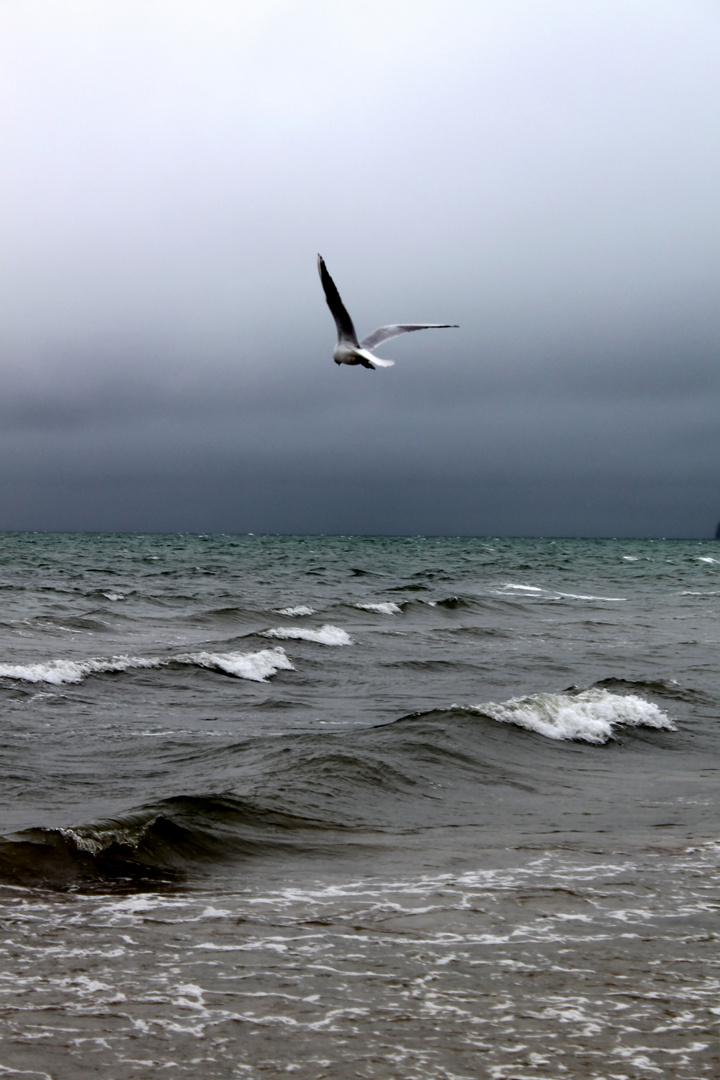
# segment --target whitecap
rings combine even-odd
[[[295,670],[282,646],[253,653],[231,653],[219,654],[204,652],[157,657],[118,656],[107,658],[92,658],[81,661],[60,659],[31,664],[0,664],[0,678],[15,679],[32,683],[47,683],[55,685],[80,683],[94,674],[118,673],[136,669],[156,669],[175,664],[180,664],[217,670],[236,677],[256,681],[264,681],[278,670]]]
[[[613,737],[615,726],[644,727],[676,731],[674,723],[658,706],[636,695],[617,695],[603,689],[591,689],[576,694],[548,693],[510,699],[501,703],[488,702],[473,707],[476,711],[497,721],[523,727],[555,740],[576,740],[599,744],[604,743]]]
[[[356,608],[385,615],[392,615],[401,614],[402,608],[396,602],[388,602],[366,603],[357,603],[354,605]]]
[[[31,664],[0,664],[0,678],[15,679],[32,683],[42,682],[55,685],[80,683],[89,676],[95,674],[119,672],[134,668],[159,668],[164,662],[158,658],[147,658],[128,656],[117,656],[109,658],[94,658],[82,661],[60,659]]]
[[[263,682],[279,670],[294,670],[294,667],[281,646],[247,654],[238,653],[218,654],[206,652],[175,657],[175,663],[187,663],[207,668],[218,670],[236,677],[253,681]]]
[[[508,583],[504,585],[504,589],[533,593],[542,593],[543,589],[539,587],[519,584]]]
[[[125,595],[118,593],[108,591],[100,594],[107,599],[111,601],[122,601],[126,599]]]
[[[706,556],[697,556],[698,560],[707,563],[712,564],[717,561],[715,558]]]
[[[300,627],[289,627],[273,628],[262,632],[262,636],[287,640],[303,640],[330,646],[343,646],[352,644],[352,640],[347,632],[331,625],[325,624],[321,628],[313,630]]]
[[[277,613],[284,616],[291,617],[309,616],[315,614],[315,609],[307,605],[297,605],[297,606],[278,609]]]
[[[556,595],[562,598],[594,601],[617,602],[624,602],[625,598],[599,596],[591,594],[574,594],[561,592]]]

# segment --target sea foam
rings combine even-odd
[[[357,603],[354,605],[356,608],[380,614],[389,615],[401,614],[402,608],[397,603],[390,601],[385,602],[367,603]]]
[[[575,694],[549,693],[511,699],[501,703],[489,702],[472,707],[477,711],[497,721],[522,727],[556,740],[576,740],[600,744],[612,739],[615,726],[643,727],[676,731],[674,723],[658,706],[636,695],[618,695],[602,689],[591,689]]]
[[[303,640],[330,646],[343,646],[352,644],[352,640],[347,632],[330,624],[326,624],[315,630],[298,627],[289,627],[273,628],[262,632],[261,636],[286,640]]]
[[[80,661],[61,659],[32,664],[0,664],[0,678],[14,679],[32,683],[44,683],[56,685],[81,683],[88,677],[99,674],[124,672],[130,670],[163,668],[172,665],[189,665],[219,671],[236,677],[253,681],[264,681],[279,670],[295,670],[281,646],[252,653],[212,653],[205,651],[160,657],[115,656],[108,658],[92,658]]]
[[[508,583],[503,586],[499,595],[510,593],[511,595],[515,594],[526,595],[530,598],[540,597],[551,600],[562,599],[571,599],[592,601],[621,602],[626,598],[589,594],[579,594],[557,591],[547,588]]]

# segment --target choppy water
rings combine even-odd
[[[495,1080],[674,1077],[696,1080],[719,1075],[718,818],[720,546],[712,542],[51,535],[0,534],[0,676],[2,771],[0,1069],[34,1077],[244,1077],[491,1078]]]

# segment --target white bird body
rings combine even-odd
[[[336,345],[333,352],[333,358],[337,364],[345,364],[349,365],[368,364],[382,366],[393,366],[395,361],[382,359],[375,356],[366,349],[354,345],[346,339],[340,339]]]
[[[456,328],[458,324],[396,324],[380,327],[359,342],[354,326],[321,256],[318,254],[318,269],[327,302],[336,324],[338,335],[338,340],[333,353],[333,358],[336,364],[361,365],[369,369],[394,366],[394,361],[378,358],[371,351],[384,341],[404,333],[431,328]]]

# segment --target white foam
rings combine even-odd
[[[540,593],[544,591],[539,587],[508,583],[503,587],[508,590],[513,590],[531,593]]]
[[[594,595],[595,594],[575,594],[559,592],[558,596],[565,599],[574,599],[595,601],[618,602],[624,602],[625,598],[610,597]]]
[[[352,644],[352,640],[347,632],[331,625],[327,624],[315,630],[298,627],[291,627],[273,628],[262,632],[262,636],[287,640],[303,640],[330,646],[343,646]]]
[[[309,616],[315,614],[315,609],[307,605],[299,605],[277,610],[277,613],[284,616],[293,617]]]
[[[614,726],[643,727],[675,731],[675,725],[658,706],[636,695],[623,695],[613,694],[603,689],[591,689],[577,694],[538,694],[497,703],[490,702],[474,706],[477,711],[499,722],[513,724],[557,740],[577,740],[600,744],[612,739]]]
[[[95,658],[82,661],[65,660],[61,659],[25,665],[0,664],[0,677],[20,680],[32,683],[42,682],[55,685],[80,683],[90,675],[125,671],[132,668],[158,668],[164,662],[158,658],[147,658],[127,656],[117,656],[110,658]]]
[[[103,592],[102,596],[111,601],[122,601],[126,599],[125,595],[113,592],[107,591],[109,592]]]
[[[706,563],[714,563],[718,560],[712,557],[708,557],[698,556],[698,560],[703,562]]]
[[[357,603],[354,605],[356,608],[385,615],[393,615],[400,614],[402,610],[400,606],[394,602],[379,602],[375,603]]]
[[[0,664],[0,678],[15,679],[32,683],[47,683],[55,685],[80,683],[89,676],[106,673],[117,673],[135,669],[156,669],[175,664],[183,664],[222,671],[237,677],[254,681],[264,681],[278,670],[295,670],[281,646],[252,653],[236,653],[216,654],[205,651],[164,657],[147,657],[119,656],[108,658],[92,658],[84,661],[64,660],[54,660],[28,665]]]
[[[280,670],[294,670],[293,665],[281,647],[245,654],[238,653],[218,654],[203,652],[175,658],[175,662],[183,662],[221,671],[239,678],[262,682]]]

